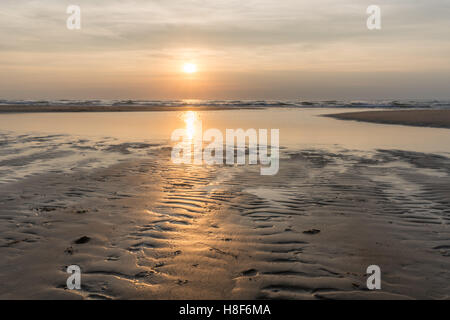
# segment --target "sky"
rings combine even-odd
[[[0,99],[292,99],[450,99],[450,0],[440,0],[222,0],[0,0]],[[369,15],[365,12],[369,5],[378,5],[381,9],[381,30],[369,30],[365,24]],[[70,15],[65,12],[69,5],[78,5],[81,9],[81,30],[69,30],[65,24]],[[195,63],[199,70],[194,74],[182,73],[184,63]]]

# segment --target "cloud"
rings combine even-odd
[[[106,76],[110,75],[140,78],[143,71],[153,77],[172,73],[181,60],[197,60],[210,72],[247,72],[254,75],[261,71],[283,72],[290,79],[289,71],[307,72],[429,72],[450,72],[450,40],[447,33],[450,28],[450,4],[448,0],[420,0],[375,1],[382,9],[382,30],[371,32],[366,29],[366,8],[373,3],[368,0],[355,1],[345,0],[214,0],[75,0],[2,0],[0,6],[0,67],[18,79],[39,71],[41,81],[50,83],[50,79],[91,72]],[[72,31],[66,29],[66,9],[69,4],[81,5],[82,13],[82,30]]]
[[[75,48],[81,50],[148,49],[179,45],[204,46],[219,48],[242,46],[247,47],[287,44],[302,44],[312,46],[318,46],[337,41],[351,41],[365,43],[372,40],[365,26],[366,15],[365,10],[370,3],[363,0],[357,4],[347,0],[323,0],[309,1],[287,0],[282,1],[270,0],[247,1],[223,0],[210,1],[202,0],[158,0],[148,1],[126,0],[122,1],[108,0],[93,1],[81,0],[77,1],[82,9],[82,31],[77,34],[69,32],[65,27],[66,14],[65,9],[71,1],[63,1],[51,0],[44,2],[26,0],[20,1],[2,0],[2,18],[0,24],[0,37],[13,49],[41,50],[45,51]],[[443,41],[450,25],[448,17],[450,12],[448,1],[398,1],[384,1],[378,1],[383,9],[384,30],[377,39],[383,42],[395,41],[397,37],[404,39],[405,35],[412,38],[430,36],[439,37]]]

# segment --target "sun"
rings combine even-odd
[[[197,66],[195,64],[191,63],[185,63],[183,66],[183,72],[186,73],[190,74],[198,72],[197,71]]]

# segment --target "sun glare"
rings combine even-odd
[[[189,111],[184,114],[184,121],[186,125],[186,132],[189,139],[190,140],[192,140],[195,134],[196,125],[197,119],[198,121],[197,113],[192,111]]]
[[[185,63],[183,67],[183,72],[191,74],[197,72],[197,66],[195,64],[191,63]]]

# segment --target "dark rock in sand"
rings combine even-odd
[[[75,244],[84,244],[90,241],[91,239],[90,237],[84,236],[74,241]]]
[[[64,252],[67,254],[72,255],[74,252],[74,250],[72,246],[67,248],[66,248]]]
[[[312,235],[320,233],[320,230],[316,229],[311,229],[303,232],[304,234],[308,234]]]
[[[143,271],[138,273],[134,276],[137,278],[143,278],[151,276],[154,272],[147,271]]]
[[[253,269],[248,269],[250,270],[243,271],[242,274],[244,276],[255,276],[257,274],[257,270]]]

